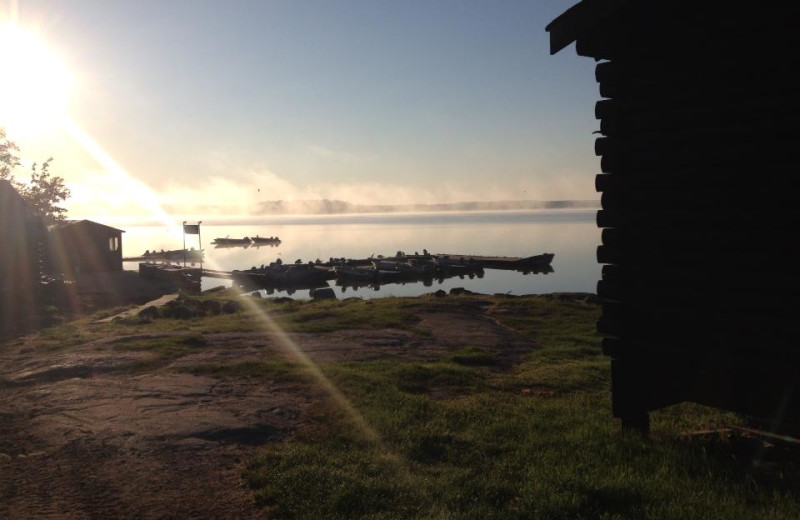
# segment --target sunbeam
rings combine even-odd
[[[111,175],[124,186],[129,197],[133,198],[162,223],[167,226],[170,232],[177,236],[181,235],[181,227],[177,221],[162,208],[158,196],[153,190],[130,174],[112,158],[109,153],[71,118],[66,118],[61,121],[61,126],[67,135],[72,139],[104,168],[107,174]]]
[[[357,427],[365,439],[378,445],[386,457],[394,463],[403,473],[407,471],[401,459],[387,448],[376,431],[350,401],[332,382],[322,371],[316,363],[307,356],[296,342],[270,317],[268,313],[251,298],[240,298],[263,327],[265,332],[274,334],[282,349],[307,369],[323,390]],[[85,131],[74,120],[66,119],[62,125],[67,134],[88,153],[103,166],[106,171],[126,187],[126,191],[141,202],[143,206],[164,224],[177,236],[181,234],[181,226],[160,204],[158,196],[150,188],[130,174],[120,165]],[[215,262],[210,258],[208,263],[211,268],[217,269]]]
[[[358,429],[366,440],[377,446],[387,461],[391,462],[394,468],[404,478],[410,478],[410,471],[401,457],[390,449],[383,441],[380,435],[352,403],[322,371],[316,363],[308,357],[299,345],[272,318],[253,298],[242,297],[241,300],[260,322],[266,332],[272,332],[284,351],[305,367],[320,386],[331,398],[336,405],[341,409]]]

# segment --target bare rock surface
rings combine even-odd
[[[298,360],[297,351],[315,363],[380,359],[418,361],[432,360],[469,345],[493,349],[500,359],[511,362],[534,347],[514,332],[487,318],[478,307],[441,309],[432,304],[413,310],[421,318],[417,328],[425,331],[358,329],[324,333],[230,332],[206,334],[207,346],[195,352],[144,370],[130,368],[154,360],[154,352],[113,349],[120,341],[138,339],[156,340],[170,333],[148,334],[114,338],[52,350],[40,347],[35,336],[0,344],[0,518],[261,518],[265,515],[239,477],[245,461],[269,443],[287,442],[308,426],[312,407],[325,397],[317,387],[262,377],[221,378],[191,370],[198,365],[239,363],[245,361]]]

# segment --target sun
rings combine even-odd
[[[41,38],[13,23],[0,22],[0,65],[3,69],[3,74],[0,80],[0,125],[17,134],[35,134],[52,131],[66,118],[68,100],[72,79],[67,68],[59,55],[47,46]]]

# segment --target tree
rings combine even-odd
[[[19,159],[14,153],[19,151],[19,150],[16,144],[7,139],[5,128],[0,127],[0,179],[8,180],[14,183],[14,178],[12,172],[13,168],[19,165]]]
[[[66,209],[58,205],[70,196],[70,191],[64,184],[64,179],[59,176],[52,176],[49,170],[53,158],[49,158],[37,169],[37,163],[32,164],[31,181],[27,184],[17,181],[13,174],[13,169],[20,165],[19,158],[14,154],[20,150],[17,145],[8,139],[4,128],[0,127],[0,179],[9,180],[25,201],[28,209],[31,213],[41,218],[46,226],[64,220]]]
[[[63,178],[51,175],[49,171],[50,162],[54,159],[48,158],[37,172],[37,163],[32,164],[31,182],[19,192],[26,201],[32,211],[41,217],[44,223],[48,225],[65,219],[66,209],[58,205],[70,196],[70,191],[64,184]]]

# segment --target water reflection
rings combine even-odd
[[[446,291],[461,285],[475,292],[526,294],[560,291],[571,292],[594,292],[601,268],[596,261],[595,250],[600,241],[600,233],[594,222],[594,211],[581,213],[571,212],[519,212],[498,214],[391,216],[375,216],[363,215],[351,218],[278,218],[241,225],[204,225],[203,236],[224,237],[280,236],[281,243],[275,247],[239,247],[223,248],[207,247],[205,263],[226,271],[241,270],[280,260],[327,258],[331,254],[353,258],[365,258],[383,251],[421,251],[426,248],[432,251],[522,257],[554,250],[559,256],[552,262],[556,272],[548,276],[522,276],[516,271],[487,270],[483,278],[456,277],[446,278],[440,286],[435,278],[432,284]],[[125,228],[123,249],[137,253],[153,246],[175,249],[182,244],[163,227],[131,226]],[[365,297],[388,296],[411,296],[431,291],[423,282],[378,284],[382,289],[378,293],[366,283],[356,283],[361,289],[353,291],[352,285],[347,285],[347,293]],[[204,277],[203,289],[231,283]],[[125,265],[125,269],[138,270],[138,263],[131,262]]]

